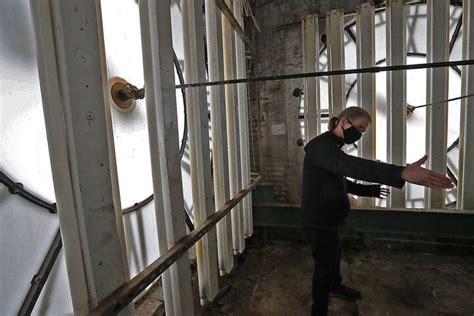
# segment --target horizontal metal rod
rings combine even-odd
[[[437,104],[447,103],[453,101],[459,100],[465,98],[473,97],[474,95],[474,94],[466,94],[468,95],[463,95],[461,96],[448,99],[440,101],[429,103],[421,105],[413,106],[414,109],[421,108]]]
[[[236,206],[261,180],[261,176],[259,175],[250,182],[250,183],[245,189],[241,190],[237,196],[230,200],[221,208],[212,215],[208,217],[206,221],[189,234],[181,239],[171,248],[131,280],[121,286],[101,302],[89,315],[115,315],[126,306],[148,286],[155,280],[169,267],[199,240]]]
[[[290,74],[284,75],[263,76],[259,77],[238,79],[226,80],[209,82],[205,82],[182,84],[176,86],[177,89],[195,87],[212,86],[230,84],[265,81],[271,81],[293,79],[303,78],[332,76],[363,73],[374,73],[392,71],[435,68],[446,67],[450,67],[468,65],[474,65],[474,59],[470,59],[468,60],[449,61],[443,62],[424,63],[405,65],[379,66],[364,68],[353,69],[335,70],[315,72]]]

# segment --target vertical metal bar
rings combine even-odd
[[[215,211],[223,206],[229,196],[228,171],[226,160],[226,145],[225,110],[224,106],[225,102],[225,92],[222,85],[209,87],[210,95],[211,121],[212,141],[212,152],[215,204]],[[221,15],[217,10],[216,5],[214,0],[205,0],[207,49],[209,81],[223,80],[222,53]],[[220,274],[224,275],[229,265],[227,253],[229,251],[231,255],[230,259],[233,259],[233,248],[231,243],[229,249],[227,246],[227,238],[232,242],[231,227],[226,226],[231,224],[229,215],[217,224],[218,259]]]
[[[241,108],[241,112],[242,120],[240,122],[242,127],[241,132],[242,148],[244,148],[241,156],[243,167],[242,173],[243,183],[243,187],[246,187],[250,182],[250,150],[249,131],[248,108],[248,86],[246,83],[238,84],[239,89],[242,89],[239,103]],[[244,234],[248,237],[253,236],[253,219],[251,199],[251,193],[243,199],[244,210],[246,213],[246,223],[247,229]],[[245,53],[245,46],[243,40],[237,39],[240,44],[239,63],[237,78],[247,78],[247,71]],[[237,6],[240,10],[234,13],[242,29],[244,29],[244,23],[242,7],[242,1],[240,0]]]
[[[305,123],[305,141],[308,142],[320,133],[320,109],[319,86],[319,78],[314,77],[305,79],[305,94],[304,101]],[[302,21],[303,47],[303,72],[314,72],[319,71],[319,37],[318,16],[314,14],[305,17]]]
[[[337,9],[329,11],[326,16],[327,51],[328,57],[328,70],[340,70],[344,69],[345,60],[344,49],[344,16],[343,12]],[[345,88],[345,75],[330,76],[328,80],[329,96],[329,117],[336,116],[346,107]]]
[[[236,162],[237,168],[237,183],[239,192],[243,186],[242,177],[242,165],[241,154],[242,150],[241,145],[242,138],[241,123],[241,110],[239,100],[239,85],[232,85],[234,93],[233,95],[234,97],[235,119],[235,131],[237,154],[237,158]],[[240,224],[239,244],[238,253],[242,253],[245,248],[245,231],[246,223],[244,219],[244,206],[243,201],[236,206],[239,218]],[[234,78],[237,76],[238,70],[237,71],[239,56],[239,52],[237,48],[237,38],[238,36],[233,29],[231,33],[231,41],[233,58],[232,61],[232,77]],[[235,11],[235,7],[236,1],[233,0],[232,13],[234,17]]]
[[[375,74],[371,73],[365,73],[363,74],[357,74],[357,90],[358,106],[362,107],[371,115],[372,121],[371,127],[367,131],[360,143],[359,156],[368,159],[374,160],[376,156],[376,97],[375,93],[376,89]],[[363,3],[357,8],[356,15],[357,41],[356,39],[357,55],[357,68],[375,67],[375,25],[374,6],[369,3]],[[362,205],[367,206],[374,206],[374,198],[362,198]]]
[[[111,293],[126,280],[126,275],[115,213],[110,170],[105,111],[108,97],[105,93],[107,79],[100,10],[100,4],[95,2],[53,1],[31,1],[31,6],[37,49],[38,66],[53,177],[60,223],[62,231],[71,294],[75,315],[85,315],[103,299]],[[128,315],[132,311],[128,308],[121,313]]]
[[[474,186],[474,101],[471,97],[461,100],[461,123],[459,147],[459,168],[458,191],[458,204],[457,206],[459,210],[474,210],[474,194],[471,193]],[[464,0],[463,5],[463,59],[470,59],[474,58],[474,5],[472,0]],[[463,95],[470,93],[474,93],[474,66],[463,66],[462,77],[461,91]]]
[[[406,71],[392,71],[387,73],[387,160],[391,163],[399,165],[405,165],[406,157]],[[386,6],[386,45],[387,65],[402,65],[406,64],[406,9],[404,0],[390,0]],[[405,188],[401,189],[393,189],[389,203],[391,207],[405,207]]]
[[[151,141],[152,137],[156,140],[156,136],[150,136],[152,133],[156,133],[156,114],[153,108],[155,107],[155,88],[154,75],[152,67],[147,67],[144,65],[152,65],[154,56],[151,43],[151,26],[150,22],[154,20],[150,16],[149,1],[139,1],[140,25],[141,29],[142,49],[146,95],[145,99],[147,107],[147,121],[153,121],[151,127],[154,127],[154,130],[149,127],[149,137],[150,154],[159,152],[158,141]],[[168,245],[166,230],[164,210],[157,205],[161,203],[158,199],[155,202],[155,214],[157,221],[158,246],[160,254],[166,253]],[[162,285],[164,298],[164,302],[166,313],[174,313],[170,268],[162,274]],[[159,181],[153,181],[154,189],[154,193],[159,192],[161,186]],[[156,29],[152,33],[156,35]],[[158,165],[159,168],[159,160]]]
[[[236,84],[237,88],[238,112],[240,150],[241,172],[241,187],[245,187],[248,183],[250,178],[248,155],[249,146],[248,145],[248,127],[247,106],[246,91],[247,87],[246,83]],[[245,46],[241,38],[234,35],[236,52],[236,78],[246,78]],[[248,237],[250,234],[250,218],[251,214],[248,202],[248,198],[244,198],[240,205],[242,206],[243,220],[243,237]],[[242,28],[244,27],[243,23],[242,0],[233,0],[233,12],[237,21]],[[243,243],[245,247],[245,240]]]
[[[179,150],[179,142],[177,118],[174,71],[173,66],[172,33],[169,1],[140,1],[140,13],[143,59],[145,82],[148,126],[154,195],[161,197],[155,200],[155,205],[160,253],[163,254],[179,240],[186,235],[184,207]],[[170,315],[193,315],[193,300],[191,286],[191,276],[188,256],[183,256],[170,267],[168,274],[163,276],[163,281],[166,313]]]
[[[239,189],[238,185],[237,162],[236,126],[233,85],[225,85],[226,107],[227,136],[228,148],[228,152],[229,162],[228,166],[229,170],[230,194],[231,198],[235,197],[238,193]],[[228,20],[223,17],[222,21],[223,47],[224,61],[224,80],[233,79],[233,68],[232,63],[233,58],[231,29]],[[241,225],[238,207],[234,207],[231,212],[232,224],[232,235],[234,254],[239,253],[240,245]]]
[[[210,165],[209,130],[208,109],[205,87],[187,89],[186,91],[190,155],[194,218],[196,227],[200,226],[214,211],[214,207]],[[184,57],[185,76],[186,82],[202,82],[206,80],[204,37],[204,22],[202,14],[203,0],[184,0],[182,3]],[[212,301],[218,291],[217,251],[216,229],[211,229],[196,245],[199,290],[201,302]]]
[[[231,199],[230,181],[229,158],[229,147],[227,135],[228,131],[227,121],[226,100],[226,90],[225,86],[220,86],[220,101],[222,105],[221,117],[222,135],[224,136],[222,139],[223,148],[224,168],[223,178],[224,186],[225,202]],[[234,266],[234,260],[232,222],[232,215],[228,214],[223,220],[223,225],[226,226],[226,238],[225,242],[226,254],[226,266],[225,268],[227,273],[231,272]],[[224,48],[223,27],[222,20],[226,18],[223,14],[216,13],[217,44],[219,65],[219,75],[222,80],[225,78],[224,61]]]
[[[446,172],[447,160],[447,154],[446,150],[447,146],[448,110],[447,102],[431,106],[426,108],[427,118],[429,127],[426,131],[427,135],[427,150],[430,169],[444,174]],[[427,42],[427,62],[440,62],[449,60],[449,2],[445,1],[428,0],[427,5],[428,22],[427,27],[430,38]],[[448,92],[449,68],[444,67],[442,68],[432,68],[428,69],[427,84],[430,88],[427,91],[427,103],[436,102],[448,99]],[[444,208],[445,202],[445,191],[428,189],[426,200],[426,207],[440,209]]]

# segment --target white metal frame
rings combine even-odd
[[[188,122],[188,133],[191,169],[194,222],[196,227],[202,224],[214,211],[213,190],[211,178],[208,117],[207,113],[208,109],[205,86],[198,88],[187,88],[186,93],[186,98]],[[206,80],[204,37],[204,21],[202,17],[203,0],[184,0],[182,3],[184,58],[185,78],[186,82],[202,82]],[[201,302],[212,301],[218,292],[217,249],[216,230],[212,229],[204,236],[202,240],[196,243],[196,250],[199,290]]]
[[[370,73],[357,74],[357,93],[358,105],[370,113],[372,121],[370,128],[366,132],[360,143],[358,151],[360,157],[367,159],[376,160],[376,89],[375,74]],[[356,21],[357,35],[356,46],[357,68],[375,67],[375,21],[374,6],[369,3],[363,3],[356,9]],[[374,206],[375,203],[374,198],[362,198],[362,206]]]
[[[236,117],[234,99],[234,89],[233,85],[225,85],[226,110],[227,133],[229,178],[230,186],[230,197],[232,198],[236,196],[239,192],[237,162],[238,158],[237,148],[236,125]],[[233,56],[231,27],[226,18],[221,18],[222,23],[224,74],[224,80],[233,79]],[[232,237],[234,250],[234,254],[239,253],[243,247],[241,243],[242,225],[239,212],[240,208],[236,205],[231,212],[232,226]],[[226,0],[227,5],[230,3]]]
[[[445,174],[447,163],[447,151],[448,107],[447,102],[431,106],[426,108],[426,115],[428,123],[426,131],[427,139],[426,145],[428,157],[428,164],[432,170]],[[450,6],[449,1],[443,1],[429,0],[427,3],[427,28],[428,32],[427,49],[427,62],[440,62],[449,60],[449,26]],[[426,102],[430,103],[448,99],[449,67],[427,69],[427,97]],[[426,208],[443,208],[445,204],[445,191],[428,189],[426,199]]]
[[[248,118],[247,83],[237,84],[238,110],[240,135],[239,139],[240,143],[240,151],[242,188],[247,186],[250,181],[250,163],[249,140],[248,128],[249,130]],[[235,40],[236,56],[236,78],[247,78],[245,54],[245,46],[243,40],[238,36],[234,36]],[[249,197],[248,195],[242,202],[244,236],[247,237],[251,236],[253,232],[252,212]],[[243,7],[242,0],[233,0],[233,12],[236,20],[244,30],[243,11]]]
[[[155,198],[155,207],[158,229],[158,237],[160,253],[164,253],[186,234],[185,220],[180,161],[176,102],[175,81],[173,65],[172,33],[169,1],[139,1],[141,25],[147,113],[154,194]],[[194,311],[189,260],[186,255],[175,262],[163,276],[163,286],[165,298],[165,309],[167,315],[193,315]]]
[[[406,162],[406,118],[407,114],[406,99],[406,71],[387,71],[387,160],[391,163],[404,166]],[[386,5],[386,45],[387,65],[406,65],[406,7],[403,0],[389,0]],[[401,189],[392,189],[392,193],[387,207],[405,207],[405,199],[406,191],[405,187]]]
[[[326,16],[326,29],[328,65],[328,70],[343,70],[345,66],[344,41],[344,13],[337,9],[329,11]],[[329,96],[329,113],[330,117],[339,115],[346,106],[345,85],[345,75],[330,76],[328,80]]]
[[[122,247],[123,227],[117,217],[116,211],[122,212],[115,204],[110,169],[116,167],[109,164],[115,162],[110,155],[113,148],[108,142],[110,135],[107,129],[108,102],[106,69],[100,7],[99,2],[51,1],[30,1],[37,47],[38,66],[53,177],[72,300],[75,314],[86,315],[103,299],[110,294],[127,279],[128,272],[124,263],[125,253]],[[120,314],[129,315],[133,309],[127,308]]]
[[[229,191],[227,149],[225,107],[225,95],[224,86],[213,86],[209,88],[210,96],[209,100],[211,111],[212,152],[215,202],[215,211],[223,206],[230,196]],[[221,17],[214,0],[205,0],[207,53],[208,61],[209,81],[223,80],[223,61],[222,46]],[[217,237],[218,247],[219,269],[221,275],[231,271],[233,267],[233,255],[232,234],[231,219],[229,214],[222,221],[217,224]]]
[[[474,194],[471,193],[474,186],[474,101],[471,97],[461,100],[461,126],[460,130],[458,188],[457,209],[465,211],[470,210],[474,210]],[[474,4],[472,0],[465,0],[463,3],[463,59],[470,59],[474,58]],[[464,95],[474,93],[474,66],[464,66],[462,71],[461,94]]]
[[[304,113],[305,121],[304,125],[305,135],[305,142],[308,142],[319,134],[321,129],[320,108],[320,100],[319,93],[320,91],[319,78],[314,77],[305,79],[304,100]],[[318,17],[316,14],[312,14],[305,17],[302,21],[303,47],[303,72],[315,72],[319,71],[319,32]]]

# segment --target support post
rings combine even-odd
[[[357,74],[357,91],[358,105],[367,111],[371,115],[372,121],[371,127],[367,130],[364,136],[361,140],[358,152],[360,157],[367,159],[376,160],[376,89],[375,74],[371,73],[364,73],[362,74]],[[375,27],[374,6],[369,3],[363,3],[357,8],[356,15],[357,41],[356,39],[357,55],[357,68],[375,67]],[[362,198],[362,206],[374,206],[374,198]]]
[[[458,210],[474,210],[474,194],[471,193],[474,186],[474,101],[471,97],[461,100],[461,123],[459,149],[459,161],[458,192],[457,206]],[[469,59],[474,58],[474,4],[472,0],[464,0],[463,5],[463,59]],[[462,74],[461,91],[462,95],[474,93],[474,66],[470,65],[468,66],[463,66]]]
[[[212,144],[213,177],[215,201],[215,210],[221,208],[229,198],[229,189],[227,151],[225,108],[225,93],[224,86],[213,86],[209,88],[210,96],[211,120]],[[209,81],[220,80],[224,78],[223,71],[222,37],[221,24],[221,14],[217,10],[216,5],[214,0],[205,0],[207,53],[209,77]],[[232,229],[230,216],[226,216],[222,221],[217,224],[217,236],[218,248],[219,270],[221,275],[231,271],[233,267]]]
[[[184,207],[180,161],[178,128],[176,104],[175,83],[173,64],[172,33],[169,1],[139,1],[146,97],[148,126],[154,195],[159,198],[155,200],[155,207],[160,255],[166,253],[175,243],[186,235]],[[193,315],[193,301],[191,285],[191,272],[187,256],[181,256],[162,277],[163,283],[166,315]]]
[[[329,11],[326,16],[326,31],[327,45],[328,67],[329,70],[341,70],[345,68],[344,41],[344,16],[343,12],[337,9]],[[345,86],[345,75],[330,76],[328,80],[329,96],[329,117],[336,116],[346,107]]]
[[[205,87],[186,89],[188,132],[192,185],[193,208],[195,227],[200,226],[214,211],[214,207],[211,176],[210,160],[208,106]],[[202,14],[203,0],[185,0],[181,2],[182,10],[185,78],[186,82],[201,82],[206,80],[204,37],[204,22]],[[199,291],[202,304],[213,299],[218,291],[217,250],[216,230],[212,228],[202,240],[196,243],[196,251],[198,275]]]
[[[446,174],[447,158],[447,152],[448,102],[433,105],[426,108],[426,117],[428,122],[426,132],[428,161],[427,165],[433,170],[443,174]],[[427,27],[429,39],[427,41],[427,62],[440,62],[449,60],[449,26],[450,6],[448,1],[443,1],[429,0],[427,3]],[[437,102],[448,99],[449,67],[427,69],[427,94],[426,103]],[[426,204],[426,208],[435,208],[440,209],[444,208],[445,202],[445,190],[437,190],[427,189]]]
[[[110,169],[110,151],[107,137],[106,114],[108,107],[107,80],[100,7],[99,3],[94,2],[56,1],[30,1],[37,48],[38,67],[50,156],[60,224],[64,246],[70,289],[75,315],[86,315],[101,301],[127,280],[128,272],[123,262],[124,255],[117,223]],[[120,315],[131,315],[131,309],[127,307]]]
[[[399,165],[405,165],[406,161],[406,71],[403,70],[387,72],[387,158],[388,162]],[[404,0],[389,0],[386,6],[386,45],[387,65],[406,65],[406,8]],[[391,197],[388,203],[390,207],[405,207],[405,197],[406,191],[404,187],[401,189],[392,189]]]
[[[241,83],[237,85],[238,108],[239,124],[240,135],[239,139],[240,143],[240,149],[241,171],[242,187],[246,187],[250,180],[249,138],[248,113],[247,84]],[[236,79],[247,77],[245,54],[245,47],[244,43],[240,37],[235,36],[236,58]],[[244,229],[243,233],[244,237],[248,237],[252,235],[253,229],[250,227],[253,225],[251,219],[252,213],[250,208],[249,197],[247,196],[242,200],[243,224]],[[242,9],[242,0],[234,0],[233,5],[233,13],[242,29],[244,28],[243,14]]]
[[[305,123],[304,121],[305,131],[305,141],[306,143],[318,135],[319,135],[321,127],[320,117],[319,78],[315,77],[305,79],[304,111]],[[318,16],[314,14],[305,17],[302,21],[303,47],[303,72],[315,72],[319,71],[319,37]]]
[[[237,151],[236,123],[233,85],[225,85],[226,109],[227,135],[229,164],[228,165],[229,171],[230,193],[231,198],[235,197],[239,192],[237,162],[238,158]],[[231,29],[229,23],[226,19],[222,18],[223,51],[224,71],[224,80],[233,79],[233,57]],[[233,208],[231,212],[232,224],[232,235],[234,254],[237,254],[241,248],[240,241],[242,223],[240,222],[239,206]]]

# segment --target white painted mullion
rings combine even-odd
[[[239,190],[238,180],[237,159],[238,161],[237,148],[236,125],[233,85],[225,85],[226,107],[227,136],[228,152],[229,184],[230,182],[230,197],[233,198],[238,194]],[[223,53],[224,69],[224,79],[227,80],[233,79],[233,55],[231,29],[230,24],[226,18],[222,16]],[[240,248],[241,224],[240,220],[239,207],[237,206],[231,210],[232,228],[232,237],[234,254],[238,253]],[[226,1],[228,6],[229,1]]]
[[[427,132],[427,145],[430,169],[445,174],[447,165],[447,151],[448,107],[448,102],[436,104],[427,108],[427,121],[429,121]],[[445,1],[429,0],[427,3],[427,10],[428,18],[427,28],[431,37],[428,41],[427,54],[427,62],[441,62],[449,60],[449,2]],[[437,102],[448,99],[449,67],[427,69],[427,86],[429,86],[427,97],[427,103]],[[426,207],[440,209],[444,208],[445,202],[445,190],[428,190]]]
[[[375,93],[376,89],[375,74],[370,73],[357,74],[357,93],[358,105],[367,111],[371,115],[372,123],[359,143],[360,145],[358,151],[360,157],[367,159],[375,160],[376,156],[376,102]],[[357,41],[356,39],[357,68],[366,68],[375,66],[375,23],[374,6],[369,3],[363,3],[357,8],[356,15]],[[374,206],[375,203],[374,198],[362,198],[362,206]]]
[[[387,160],[391,163],[399,165],[405,165],[406,159],[406,71],[391,71],[387,73]],[[386,6],[386,33],[387,65],[406,65],[406,7],[403,0],[390,0]],[[389,202],[391,207],[405,207],[405,187],[401,189],[393,189]]]
[[[215,206],[215,210],[221,208],[229,198],[229,188],[227,156],[227,149],[225,107],[225,95],[224,86],[213,86],[209,87],[210,95],[212,142],[213,172],[214,182]],[[224,76],[223,67],[221,20],[221,15],[217,8],[214,0],[205,0],[207,53],[208,53],[209,80],[214,81],[223,80]],[[221,275],[231,271],[233,263],[232,229],[230,215],[229,215],[217,224],[217,236],[218,246],[219,268]]]
[[[240,146],[241,176],[241,189],[248,185],[250,177],[248,155],[249,148],[248,143],[248,128],[247,105],[247,96],[246,91],[247,87],[246,83],[241,83],[236,85],[237,89],[239,125],[240,137],[239,136]],[[246,78],[245,44],[239,36],[235,36],[236,60],[236,79]],[[243,216],[243,233],[244,237],[250,236],[250,222],[251,210],[249,209],[248,196],[241,201]],[[244,28],[243,22],[242,1],[240,0],[234,0],[233,5],[233,13],[242,28]]]
[[[127,280],[128,272],[123,260],[124,256],[117,224],[110,170],[110,160],[106,116],[108,98],[106,94],[107,82],[100,7],[97,2],[51,1],[30,1],[37,48],[38,68],[53,177],[72,300],[75,314],[86,315],[101,301]],[[127,315],[131,313],[131,308],[127,308],[120,314]]]
[[[376,125],[375,74],[371,73],[365,73],[361,74],[357,74],[357,87],[358,105],[371,114],[372,120],[371,126],[367,131],[361,141],[359,151],[361,157],[368,159],[375,159],[376,145],[375,131]],[[374,7],[369,3],[363,3],[358,8],[356,13],[357,41],[357,68],[367,68],[375,66],[375,28]]]
[[[305,121],[305,139],[306,143],[315,137],[320,133],[320,110],[319,87],[319,78],[315,77],[305,79],[304,113]],[[318,16],[314,14],[305,17],[302,21],[303,45],[303,72],[315,72],[319,71],[319,37]]]
[[[153,185],[155,198],[155,210],[157,219],[160,254],[164,253],[186,234],[184,207],[179,150],[179,143],[173,59],[171,22],[169,1],[140,1],[140,8],[146,98]],[[193,302],[191,284],[191,275],[188,256],[184,255],[171,266],[168,275],[164,274],[165,305],[166,313],[172,315],[193,315]],[[171,282],[171,295],[168,280],[168,276]]]
[[[459,155],[458,193],[457,206],[458,210],[474,210],[474,194],[471,193],[474,186],[474,101],[471,97],[461,100],[461,125],[460,132]],[[463,59],[474,59],[474,6],[472,0],[465,0],[463,3]],[[465,95],[474,93],[474,68],[471,64],[470,66],[463,66],[461,89],[461,94]]]
[[[194,218],[196,227],[202,224],[208,216],[214,213],[214,207],[211,176],[210,161],[208,110],[205,86],[196,88],[187,88],[186,93],[188,124],[188,133],[190,152]],[[203,0],[182,0],[184,54],[185,78],[186,82],[204,82],[206,78],[204,42],[204,23],[202,15]],[[218,291],[217,250],[216,230],[212,228],[196,245],[196,252],[198,267],[198,279],[201,302],[212,301]]]
[[[326,16],[326,23],[328,66],[328,70],[342,70],[345,68],[344,41],[344,16],[343,12],[337,9],[329,11]],[[328,78],[329,98],[329,113],[330,117],[339,115],[346,106],[345,87],[345,75],[339,75],[337,76],[332,76]]]

